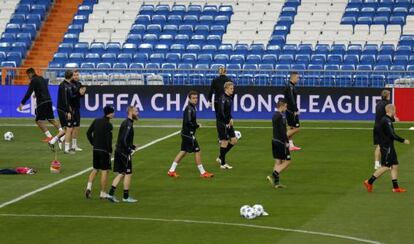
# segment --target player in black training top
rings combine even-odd
[[[300,112],[298,108],[297,99],[296,85],[299,80],[299,76],[298,72],[290,72],[289,80],[284,90],[284,97],[287,103],[286,117],[287,123],[290,128],[288,135],[290,147],[289,150],[292,151],[300,150],[301,148],[294,145],[293,140],[293,136],[300,131],[300,125],[299,116]]]
[[[392,191],[395,192],[403,192],[407,191],[403,188],[399,187],[397,178],[398,176],[398,161],[397,156],[394,145],[395,140],[402,143],[410,144],[409,140],[401,138],[400,136],[396,135],[393,125],[394,118],[395,114],[395,105],[389,104],[385,106],[386,114],[381,120],[378,125],[379,135],[379,144],[381,152],[381,167],[375,171],[371,178],[365,181],[364,184],[368,192],[372,192],[374,181],[386,172],[386,171],[391,170],[391,175],[393,188]]]
[[[386,105],[391,104],[390,99],[391,95],[390,91],[384,89],[381,93],[381,100],[376,104],[375,113],[375,122],[373,130],[373,143],[375,147],[375,151],[374,155],[375,159],[374,165],[374,169],[378,169],[381,167],[380,160],[381,156],[380,149],[379,143],[380,145],[380,136],[379,127],[381,120],[385,115],[386,113],[385,109]]]
[[[226,68],[222,66],[218,68],[219,72],[219,76],[214,79],[213,78],[208,96],[208,104],[209,108],[211,106],[213,101],[212,102],[213,95],[214,93],[214,106],[216,117],[217,120],[218,107],[219,101],[221,97],[224,93],[224,84],[227,82],[231,82],[231,81],[226,75]]]
[[[74,151],[82,151],[82,150],[78,145],[77,140],[79,135],[80,129],[80,122],[81,118],[80,109],[80,101],[82,97],[84,97],[86,91],[86,87],[82,85],[82,84],[79,79],[79,71],[74,69],[73,73],[73,77],[71,81],[72,87],[72,92],[74,96],[72,103],[73,113],[73,125],[72,136],[71,134],[72,140],[71,149]]]
[[[100,184],[101,188],[100,193],[100,199],[107,199],[107,190],[106,188],[107,184],[108,172],[111,168],[111,155],[113,150],[112,147],[112,133],[113,127],[110,121],[114,116],[115,109],[111,106],[107,105],[104,109],[104,117],[94,120],[90,126],[87,132],[87,137],[90,143],[93,147],[93,168],[89,176],[85,194],[87,198],[91,198],[92,184],[97,174],[101,169],[101,179]]]
[[[190,91],[188,95],[189,102],[185,109],[183,113],[183,120],[181,134],[181,138],[182,140],[181,145],[181,149],[175,158],[168,172],[168,176],[173,177],[180,177],[176,172],[176,168],[182,159],[189,153],[195,153],[195,161],[200,172],[200,177],[205,178],[210,178],[214,176],[214,175],[206,171],[203,166],[201,160],[201,154],[199,145],[195,136],[197,130],[201,125],[197,123],[196,116],[196,106],[198,102],[198,93],[195,91]]]
[[[38,126],[47,137],[42,142],[48,142],[52,139],[52,135],[46,126],[46,120],[54,126],[58,131],[58,137],[63,136],[64,132],[60,125],[54,118],[52,103],[51,97],[48,88],[48,84],[46,80],[42,76],[38,76],[33,68],[30,68],[26,70],[30,83],[26,93],[19,106],[19,111],[22,111],[24,105],[29,99],[33,92],[36,98],[36,106],[35,115],[36,113],[35,121]]]
[[[289,149],[289,143],[287,134],[285,113],[287,109],[287,103],[285,99],[282,99],[277,102],[277,110],[274,114],[272,120],[273,132],[272,145],[272,149],[273,157],[275,160],[272,175],[267,176],[268,180],[274,188],[284,188],[285,186],[280,183],[280,176],[281,172],[285,170],[289,165],[291,161],[291,157]]]
[[[65,143],[64,148],[64,154],[74,154],[74,151],[70,150],[70,146],[72,130],[73,122],[73,114],[72,101],[74,97],[72,89],[71,80],[73,76],[73,72],[70,70],[65,70],[65,79],[60,84],[58,90],[57,107],[59,119],[61,125],[64,129],[65,133],[65,137],[64,139]],[[58,141],[58,137],[54,137],[49,143],[50,148],[54,151],[54,144]]]
[[[114,195],[116,188],[119,182],[123,179],[124,192],[122,202],[128,202],[132,203],[138,201],[129,196],[129,189],[131,181],[132,171],[132,155],[136,149],[136,147],[133,142],[134,140],[134,131],[133,124],[135,120],[138,120],[138,111],[136,107],[129,106],[127,110],[128,117],[122,123],[119,130],[117,142],[115,151],[114,166],[114,170],[117,174],[112,183],[112,185],[107,198],[112,202],[119,202]]]
[[[226,82],[224,85],[224,94],[219,98],[218,113],[216,122],[216,126],[220,143],[220,147],[219,156],[216,160],[220,165],[221,169],[232,169],[232,166],[226,163],[226,155],[238,141],[235,135],[234,122],[231,113],[233,101],[232,96],[234,92],[234,84],[231,82]]]

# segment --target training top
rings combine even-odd
[[[60,83],[58,90],[57,107],[59,111],[63,112],[68,113],[72,111],[71,103],[74,97],[73,93],[72,92],[72,86],[70,82],[66,80],[65,80]]]
[[[120,127],[116,146],[116,151],[127,154],[129,154],[136,148],[133,144],[134,137],[133,120],[128,118],[122,122],[122,123]]]
[[[287,108],[289,112],[296,112],[298,111],[297,100],[297,94],[295,84],[289,81],[285,87],[284,92],[284,98],[286,99],[287,103]]]
[[[396,140],[402,143],[404,142],[404,139],[397,135],[396,135],[393,124],[394,119],[391,117],[387,115],[385,115],[381,120],[379,125],[380,131],[380,146],[386,147],[393,146],[394,146],[394,141]]]
[[[386,99],[381,99],[376,105],[375,112],[376,110],[375,117],[375,124],[380,124],[381,120],[386,114],[385,108],[386,106],[387,105],[392,103]]]
[[[276,111],[273,116],[272,118],[273,134],[273,140],[283,144],[288,142],[287,132],[286,127],[286,120],[281,112],[277,111]]]
[[[218,102],[220,98],[224,93],[224,84],[227,82],[232,81],[225,75],[221,75],[213,79],[208,96],[208,101],[211,102],[212,102],[212,98],[214,92],[215,95],[215,102]]]
[[[94,120],[90,126],[87,132],[87,137],[94,150],[104,151],[108,153],[112,153],[113,149],[112,148],[112,134],[113,126],[110,122],[109,118],[105,116],[106,117],[99,118]]]
[[[194,105],[190,103],[186,106],[186,107],[183,113],[183,118],[182,129],[181,133],[184,135],[191,136],[195,134],[197,128],[198,130],[199,126],[196,120],[196,109]]]
[[[44,102],[51,101],[50,93],[49,93],[47,81],[42,77],[40,76],[34,75],[31,80],[27,91],[24,97],[21,102],[21,104],[25,104],[30,97],[33,92],[35,93],[36,99],[38,105]]]
[[[231,110],[233,101],[231,96],[228,96],[228,95],[224,93],[220,98],[218,106],[218,118],[217,116],[218,121],[219,121],[227,125],[230,121],[232,119]]]

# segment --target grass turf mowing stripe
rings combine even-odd
[[[305,126],[300,128],[308,130],[373,130],[373,128],[369,127],[321,127]],[[137,125],[136,128],[181,128],[181,125]],[[7,124],[0,124],[0,127],[37,127],[37,125],[33,124],[9,124],[5,123]],[[238,128],[243,129],[270,129],[273,127],[269,126],[237,126],[236,124],[235,128],[238,129]],[[411,129],[407,128],[395,128],[395,130],[403,131],[407,131]],[[200,128],[216,128],[215,126],[211,126],[207,125],[209,126],[203,126]],[[84,128],[88,128],[90,126],[88,125],[81,125],[80,127]],[[114,125],[117,129],[120,125]]]
[[[287,228],[271,226],[258,225],[237,223],[233,223],[212,221],[193,220],[183,219],[173,219],[151,218],[133,217],[111,216],[105,216],[83,215],[60,215],[26,214],[0,214],[0,217],[26,217],[49,218],[61,218],[72,219],[76,218],[87,219],[95,219],[118,220],[143,221],[162,222],[182,223],[197,224],[222,225],[229,226],[252,228],[261,229],[266,229],[279,231],[286,232],[290,232],[313,235],[328,237],[339,239],[351,240],[363,243],[380,244],[381,242],[351,236],[336,234],[315,231]]]
[[[40,192],[51,188],[55,186],[65,182],[71,179],[81,175],[92,170],[92,166],[88,168],[83,170],[77,173],[59,180],[45,186],[37,189],[31,192],[27,193],[9,201],[0,204],[0,209],[5,207],[11,204],[15,203]],[[137,150],[138,151],[142,150],[161,141],[165,140],[176,135],[180,133],[182,131],[176,131],[166,136],[159,138],[139,147]]]

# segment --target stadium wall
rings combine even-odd
[[[200,92],[198,108],[198,118],[214,118],[214,113],[207,107],[207,103],[209,87],[200,86],[196,87],[186,86],[88,86],[86,95],[81,104],[81,115],[86,118],[92,118],[101,116],[103,107],[109,104],[114,106],[117,112],[116,117],[123,117],[127,105],[133,105],[138,107],[142,118],[181,118],[183,109],[186,104],[186,94],[193,89]],[[301,87],[299,101],[301,113],[301,119],[316,120],[373,120],[375,111],[375,105],[380,98],[381,89],[377,88],[325,88]],[[234,98],[234,119],[270,119],[274,110],[275,101],[282,97],[283,87],[264,87],[245,86],[236,88],[236,94]],[[26,91],[27,86],[0,86],[0,117],[33,117],[35,110],[35,98],[31,99],[30,103],[25,105],[23,111],[18,111],[17,108]],[[49,86],[54,106],[56,103],[57,86]],[[412,99],[413,95],[408,95],[406,99]],[[402,119],[407,117],[399,115]]]

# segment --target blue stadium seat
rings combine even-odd
[[[89,50],[89,44],[86,42],[79,42],[74,44],[70,43],[68,44],[73,45],[73,52],[83,53],[87,53]]]
[[[100,56],[100,54],[98,53],[90,53],[86,54],[85,58],[85,62],[88,62],[97,63],[101,61]]]
[[[117,62],[117,54],[115,53],[105,53],[101,55],[101,58],[102,62],[110,63],[114,63]]]

